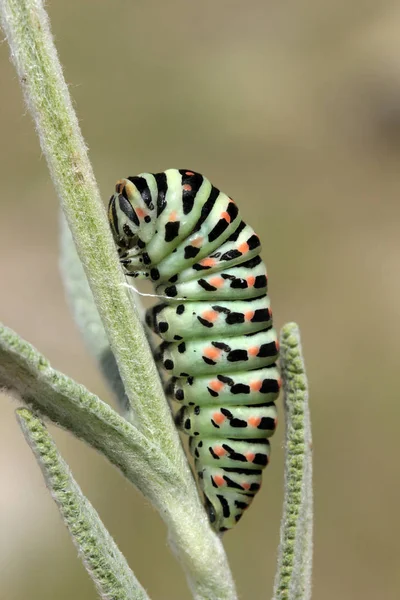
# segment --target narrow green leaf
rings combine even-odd
[[[38,417],[26,408],[21,408],[16,411],[22,431],[38,462],[43,474],[45,481],[78,550],[83,563],[94,582],[101,597],[107,600],[147,600],[148,596],[134,575],[94,508],[84,495],[73,478],[67,465],[60,455],[52,438],[44,425]]]
[[[157,505],[159,497],[159,487],[164,483],[170,485],[180,477],[164,454],[138,430],[115,412],[111,407],[81,385],[51,367],[47,360],[32,346],[23,340],[11,330],[0,324],[0,386],[17,393],[23,400],[58,425],[65,428],[101,452],[115,465],[147,496]],[[148,472],[153,473],[150,479]]]
[[[313,517],[312,464],[312,450],[311,427],[308,400],[308,387],[301,346],[299,327],[294,323],[288,323],[281,330],[281,363],[283,383],[286,424],[285,491],[284,509],[281,526],[277,572],[275,580],[273,600],[309,600],[311,596],[311,589]]]

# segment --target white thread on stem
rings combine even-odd
[[[158,298],[164,300],[183,301],[187,301],[187,297],[174,297],[172,298],[164,295],[160,295],[141,292],[131,284],[130,284],[126,282],[121,284],[119,284],[130,289],[140,296],[147,297]]]

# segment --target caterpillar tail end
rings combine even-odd
[[[204,506],[211,525],[216,533],[221,534],[233,528],[241,518],[243,514],[243,510],[248,506],[247,502],[239,502],[242,506],[239,510],[236,506],[236,510],[231,506],[229,506],[229,514],[227,514],[228,501],[225,505],[220,503],[227,499],[220,495],[211,496],[211,497],[204,495]]]

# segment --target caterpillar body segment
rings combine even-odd
[[[208,466],[219,468],[238,468],[257,469],[265,467],[268,463],[270,451],[270,444],[268,440],[262,438],[250,439],[246,440],[228,439],[224,437],[212,437],[199,439],[191,436],[189,446],[192,456],[200,462],[203,467]]]
[[[199,405],[182,407],[178,412],[176,416],[176,424],[184,431],[190,435],[196,437],[202,435],[206,436],[219,435],[223,435],[228,436],[233,439],[252,438],[266,438],[271,436],[275,431],[277,420],[277,412],[274,403],[263,405],[241,406],[235,405],[228,408],[222,406],[215,408],[207,406],[201,408]]]
[[[205,338],[221,334],[225,335],[229,331],[230,337],[252,333],[271,327],[272,318],[269,300],[267,296],[252,300],[250,307],[248,302],[239,300],[218,302],[196,302],[173,304],[159,304],[147,311],[146,316],[146,323],[157,333],[162,334],[163,339],[170,342],[182,340]],[[179,328],[181,333],[177,339],[175,333]]]
[[[270,367],[226,374],[184,377],[172,377],[167,386],[167,394],[175,401],[190,407],[194,405],[216,407],[223,405],[227,407],[234,405],[257,405],[274,402],[278,396],[281,385],[279,370],[275,367]]]
[[[258,254],[256,257],[234,267],[224,269],[222,273],[220,272],[215,273],[211,268],[207,270],[197,271],[197,274],[191,273],[192,279],[186,281],[182,280],[177,280],[173,283],[161,284],[156,286],[156,293],[160,295],[164,295],[172,299],[178,298],[187,299],[208,300],[217,291],[219,300],[229,300],[233,297],[238,300],[247,299],[264,296],[267,292],[267,277],[265,265]]]
[[[243,368],[256,369],[274,364],[278,357],[275,330],[271,328],[263,331],[225,339],[222,341],[220,337],[213,336],[208,339],[204,338],[178,342],[165,342],[161,344],[155,354],[155,359],[172,375],[181,377],[193,373],[199,374],[216,373],[232,373]]]

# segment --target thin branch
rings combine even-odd
[[[126,393],[135,411],[135,421],[148,440],[158,447],[185,480],[183,504],[174,493],[162,515],[168,524],[170,540],[182,563],[195,599],[236,599],[235,589],[221,542],[211,530],[197,493],[183,449],[166,403],[161,384],[139,316],[124,278],[83,140],[51,35],[49,21],[41,0],[0,0],[2,26],[6,34],[25,97],[34,119],[44,154],[70,228],[123,382]]]
[[[60,214],[60,268],[62,279],[71,311],[87,346],[92,356],[96,359],[101,370],[116,398],[119,408],[126,419],[138,426],[139,425],[135,419],[135,412],[125,392],[116,361],[109,344],[108,339],[78,254],[69,228],[63,215]],[[154,352],[154,343],[151,337],[151,332],[144,322],[144,310],[137,293],[134,293],[133,299],[141,316],[143,326],[150,345]]]
[[[127,396],[123,385],[115,358],[111,350],[106,333],[85,274],[82,264],[77,253],[71,232],[63,214],[61,212],[60,217],[60,270],[64,287],[71,311],[83,337],[89,351],[96,360],[111,389],[114,393],[123,416],[133,424],[138,425],[132,406]],[[138,304],[138,309],[141,313],[142,309]]]
[[[85,567],[93,580],[101,597],[105,600],[148,600],[148,596],[136,578],[110,535],[101,521],[98,514],[86,498],[73,478],[67,465],[59,454],[52,438],[44,425],[38,417],[25,407],[16,411],[19,422],[26,439],[34,454],[42,471],[45,481],[78,550]]]
[[[285,493],[284,510],[282,518],[277,572],[275,580],[273,600],[309,600],[311,595],[312,548],[313,522],[312,461],[312,450],[311,427],[308,402],[308,392],[307,381],[302,353],[299,328],[295,323],[288,323],[281,330],[281,362],[283,382],[286,425]]]
[[[42,148],[65,215],[70,228],[112,350],[117,362],[126,393],[135,409],[137,422],[150,439],[156,440],[162,449],[189,474],[189,469],[166,401],[155,364],[134,303],[120,266],[115,246],[81,132],[53,41],[48,17],[40,0],[0,0],[2,22],[11,50],[11,56],[17,70],[26,101],[34,119]]]

